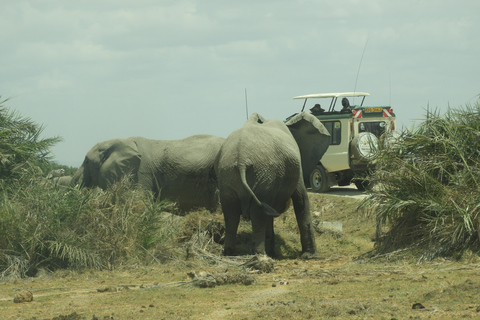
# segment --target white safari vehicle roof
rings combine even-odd
[[[329,93],[313,94],[298,96],[297,96],[292,99],[299,99],[320,98],[329,98],[348,97],[358,97],[363,96],[363,97],[371,95],[369,93],[361,92],[345,92],[343,93]]]

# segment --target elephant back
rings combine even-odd
[[[214,160],[225,139],[220,137],[208,135],[196,135],[178,140],[150,140],[146,139],[136,140],[143,156],[139,171],[139,183],[157,193],[160,199],[168,199],[177,203],[180,210],[186,211],[196,207],[205,207],[212,211],[216,209],[218,202],[216,191],[216,177],[214,171]]]

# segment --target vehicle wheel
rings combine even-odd
[[[310,182],[311,190],[314,192],[321,193],[328,192],[330,188],[327,175],[325,168],[321,165],[317,165],[313,171],[311,173],[310,178]]]
[[[341,180],[337,180],[338,182],[338,186],[349,186],[351,183],[351,178],[345,178]]]
[[[360,180],[355,180],[354,182],[358,190],[361,191],[371,190],[372,188],[372,182],[368,180],[363,180],[364,179]]]

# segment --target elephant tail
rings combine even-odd
[[[240,174],[241,180],[245,188],[252,197],[257,204],[258,205],[262,208],[264,213],[269,216],[277,217],[281,215],[272,207],[264,202],[261,202],[257,197],[251,188],[248,184],[246,178],[246,170],[245,166],[242,166],[238,169],[240,170]],[[249,219],[249,215],[245,212],[241,212],[244,217],[244,218]],[[244,210],[249,210],[246,208],[244,208]]]

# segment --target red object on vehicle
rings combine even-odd
[[[383,116],[386,117],[392,117],[393,115],[393,109],[389,108],[390,109],[383,109]]]
[[[354,110],[352,111],[353,115],[353,118],[362,118],[362,111],[360,110]]]

